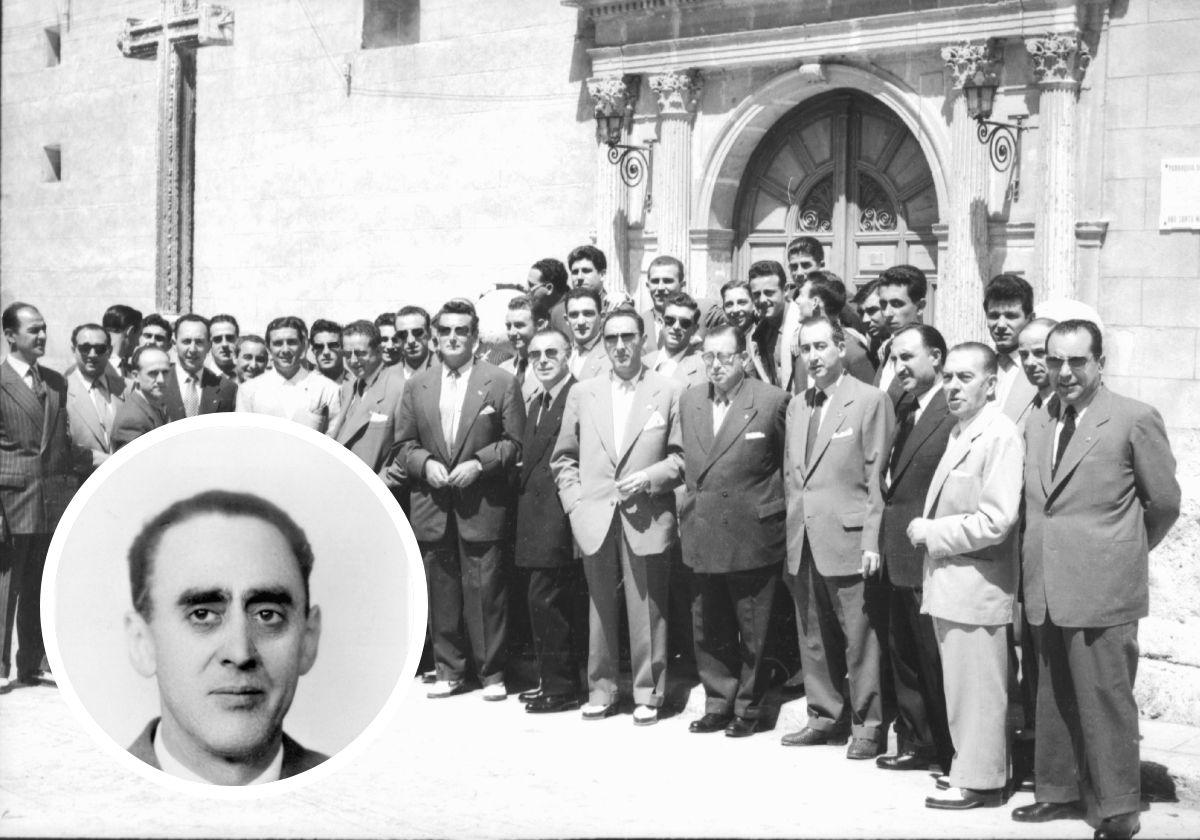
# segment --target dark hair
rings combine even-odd
[[[218,323],[229,323],[234,327],[235,333],[240,334],[240,326],[234,315],[223,313],[212,316],[209,322],[210,330]]]
[[[725,292],[735,288],[745,288],[748,295],[750,291],[748,281],[739,278],[735,278],[726,282],[720,287],[719,294],[723,304]]]
[[[319,332],[332,332],[341,335],[343,328],[339,323],[325,318],[318,318],[312,323],[310,334],[314,336]]]
[[[917,332],[926,350],[931,352],[936,350],[939,354],[938,368],[944,366],[948,353],[947,343],[941,333],[935,327],[925,324],[911,324],[898,330],[893,339],[893,345],[896,338],[905,333],[911,331]]]
[[[973,351],[979,354],[984,362],[984,373],[990,375],[997,375],[999,370],[997,355],[992,347],[980,342],[972,341],[968,341],[959,343],[952,347],[947,355],[956,351],[967,350]]]
[[[533,311],[533,303],[528,295],[521,294],[513,297],[508,301],[507,310],[511,311],[516,310],[524,310]]]
[[[846,292],[844,283],[835,273],[823,270],[814,270],[805,276],[803,282],[808,284],[810,295],[817,297],[822,303],[823,310],[828,314],[836,316],[841,313],[846,304]]]
[[[141,327],[142,313],[133,307],[123,304],[115,304],[108,307],[102,317],[102,325],[105,330],[118,331],[123,332],[128,329]]]
[[[228,517],[240,516],[254,518],[274,526],[287,541],[299,567],[303,581],[306,609],[309,601],[309,578],[314,559],[311,546],[305,533],[291,517],[275,504],[252,493],[218,490],[208,490],[176,502],[166,508],[144,525],[129,549],[128,556],[131,592],[134,607],[144,619],[151,620],[153,607],[149,592],[155,554],[166,532],[173,527],[201,515],[216,514]]]
[[[790,258],[793,254],[802,253],[811,256],[816,263],[824,264],[824,249],[820,242],[816,239],[810,236],[802,236],[794,239],[789,243],[786,249],[786,255]]]
[[[666,307],[675,306],[685,307],[693,310],[693,317],[698,321],[700,314],[700,307],[696,300],[685,292],[681,291],[674,293],[667,298],[664,307],[664,312]]]
[[[569,284],[569,277],[567,269],[562,262],[554,258],[544,258],[534,263],[531,268],[538,271],[543,282],[549,284],[555,294],[560,295],[567,291]]]
[[[167,355],[167,351],[154,345],[141,345],[134,349],[130,358],[130,365],[132,370],[140,370],[140,360],[145,352],[161,352]],[[168,354],[168,361],[170,360]]]
[[[382,336],[377,325],[365,319],[359,319],[348,324],[341,329],[341,335],[343,340],[352,336],[366,336],[369,342],[369,346],[373,349],[379,347],[382,341]]]
[[[857,306],[862,306],[865,302],[866,298],[878,289],[879,283],[878,279],[872,279],[857,288],[851,301]]]
[[[568,256],[567,263],[568,268],[579,260],[584,259],[590,261],[595,269],[600,272],[605,272],[607,268],[607,261],[604,252],[598,248],[592,245],[581,245],[571,250]]]
[[[243,344],[253,342],[266,346],[266,342],[260,335],[250,333],[240,335],[237,341],[236,346],[237,352],[240,352]]]
[[[683,284],[685,276],[685,270],[682,262],[674,256],[668,255],[661,255],[654,258],[650,263],[646,272],[648,272],[656,267],[664,265],[674,267],[678,275],[678,281]]]
[[[537,330],[534,334],[530,341],[540,336],[556,336],[562,339],[569,350],[573,345],[573,340],[564,331],[556,327],[548,326]]]
[[[199,323],[203,325],[207,335],[210,330],[210,323],[208,319],[196,313],[187,313],[178,317],[174,323],[173,329],[176,337],[181,326],[188,323]]]
[[[602,311],[603,305],[600,291],[594,287],[582,286],[571,289],[565,297],[564,312],[570,301],[584,297],[591,299],[595,304],[598,312]]]
[[[80,332],[91,329],[104,333],[106,345],[111,348],[111,340],[108,333],[102,325],[91,322],[88,322],[75,327],[71,335],[71,344],[74,348],[77,344],[77,338]]]
[[[392,312],[386,311],[376,316],[373,322],[374,326],[379,327],[387,325],[394,326],[394,322],[396,315]]]
[[[472,334],[478,331],[479,319],[474,305],[468,300],[461,298],[452,298],[444,303],[433,319],[433,326],[437,327],[442,316],[451,314],[458,315],[470,315]]]
[[[745,352],[747,348],[747,342],[745,334],[741,330],[730,324],[720,324],[707,331],[705,337],[705,341],[712,338],[730,335],[734,337],[736,342],[737,352]]]
[[[839,319],[835,316],[823,314],[809,316],[801,320],[797,334],[805,327],[814,326],[818,324],[826,324],[830,327],[833,340],[837,343],[841,344],[845,342],[845,336],[844,331]]]
[[[1029,282],[1018,275],[1011,273],[1001,273],[992,278],[985,287],[983,304],[985,312],[990,304],[1002,302],[1018,302],[1027,318],[1033,314],[1033,289]]]
[[[427,331],[431,326],[431,317],[428,311],[422,307],[415,305],[405,305],[396,312],[392,319],[393,328],[395,319],[415,315],[420,315],[424,320]],[[375,326],[380,326],[377,322]]]
[[[172,338],[174,333],[172,325],[159,313],[151,313],[142,320],[139,327],[140,330],[144,330],[148,326],[156,326],[162,328],[165,332],[169,342]]]
[[[919,269],[911,265],[904,264],[891,267],[882,272],[878,280],[878,286],[898,285],[904,286],[911,301],[915,303],[924,299],[927,294],[927,280],[925,274]]]
[[[17,330],[20,326],[19,312],[24,309],[28,309],[37,312],[36,307],[30,304],[22,302],[15,302],[7,307],[0,316],[0,324],[3,330]]]
[[[1056,324],[1047,335],[1047,347],[1051,337],[1060,334],[1087,332],[1090,336],[1090,352],[1094,358],[1099,359],[1103,354],[1103,337],[1099,326],[1090,320],[1082,319],[1069,319]]]
[[[780,289],[785,289],[788,281],[787,274],[783,266],[778,261],[772,260],[760,260],[751,265],[748,272],[748,281],[761,277],[770,276],[776,277],[779,283]]]
[[[611,320],[619,317],[632,318],[637,324],[639,335],[645,336],[645,329],[644,320],[634,307],[624,304],[616,307],[605,313],[601,323],[601,334],[606,326]]]
[[[308,335],[308,330],[304,321],[297,316],[291,315],[273,318],[268,324],[265,332],[267,343],[271,342],[271,335],[273,331],[280,329],[293,329],[298,331],[301,341],[306,343]]]

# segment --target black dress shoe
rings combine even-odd
[[[989,790],[978,790],[966,788],[950,788],[944,795],[927,797],[925,801],[926,807],[947,810],[965,810],[980,807],[998,807],[1004,804],[1004,790],[1000,788]]]
[[[527,703],[535,700],[543,696],[542,689],[539,687],[534,689],[524,691],[519,693],[518,696],[519,701]]]
[[[848,739],[848,734],[833,731],[821,730],[807,726],[798,731],[782,736],[781,743],[786,746],[835,745],[841,745],[846,743]]]
[[[17,682],[26,686],[37,686],[42,684],[41,675],[41,671],[32,671],[19,674],[17,678]]]
[[[700,718],[689,723],[689,732],[696,733],[711,733],[725,729],[730,723],[732,716],[728,714],[710,713],[706,713]]]
[[[914,751],[905,751],[895,755],[884,755],[876,758],[876,767],[880,769],[901,771],[916,770],[929,770],[935,765],[933,760]]]
[[[1094,834],[1095,840],[1128,840],[1140,831],[1140,821],[1137,811],[1124,814],[1117,815],[1103,819]]]
[[[740,738],[747,737],[755,733],[758,728],[758,720],[738,716],[724,728],[726,737]]]
[[[580,708],[581,703],[576,696],[568,694],[541,694],[526,704],[526,711],[530,713],[553,713],[574,710]]]
[[[1013,809],[1012,816],[1013,821],[1036,823],[1065,819],[1084,819],[1084,808],[1080,802],[1055,803],[1047,802],[1036,802],[1032,804]]]
[[[873,739],[855,737],[851,739],[850,743],[848,747],[846,757],[852,760],[864,760],[876,758],[880,751],[878,742]]]

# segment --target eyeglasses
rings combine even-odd
[[[568,311],[566,315],[568,320],[577,320],[581,318],[592,318],[596,317],[598,313],[593,310],[576,310],[572,311]]]
[[[671,316],[664,316],[663,320],[665,325],[668,327],[676,326],[677,324],[685,330],[692,329],[695,325],[695,321],[691,318]]]
[[[223,343],[236,344],[238,337],[236,334],[224,334],[220,335],[213,335],[210,341],[214,344],[225,344]]]
[[[641,334],[634,332],[616,334],[604,334],[603,339],[606,345],[613,346],[618,344],[631,345],[640,340]]]
[[[314,351],[315,352],[320,353],[327,350],[334,351],[339,351],[341,348],[341,342],[329,342],[327,343],[314,343],[311,345]]]
[[[423,328],[415,328],[411,330],[397,330],[392,339],[393,342],[404,342],[408,340],[410,333],[413,339],[418,341],[426,337],[426,330]]]
[[[97,355],[101,356],[109,353],[111,348],[107,345],[93,344],[80,344],[75,346],[81,355]]]
[[[1046,355],[1045,362],[1049,369],[1058,370],[1065,364],[1069,366],[1072,370],[1080,370],[1085,369],[1092,360],[1090,355],[1085,357],[1073,356],[1065,359],[1060,357]]]
[[[341,349],[341,355],[347,359],[364,359],[369,357],[373,351],[369,349],[353,350],[347,349]]]
[[[468,326],[458,326],[454,327],[442,326],[438,326],[436,330],[439,337],[448,337],[452,334],[456,336],[465,338],[470,336],[472,332],[472,328]]]
[[[543,358],[552,361],[558,360],[562,354],[559,348],[546,348],[544,351],[540,350],[530,350],[528,354],[529,360],[535,362]]]
[[[706,367],[712,367],[715,361],[724,367],[731,366],[736,359],[738,355],[737,353],[721,353],[703,352],[700,357]]]

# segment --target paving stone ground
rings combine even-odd
[[[598,722],[582,722],[576,713],[528,716],[514,696],[502,703],[484,703],[477,692],[437,701],[425,699],[421,685],[416,686],[356,764],[301,790],[248,802],[217,801],[160,788],[112,761],[77,721],[54,687],[23,688],[0,698],[0,835],[362,837],[810,836],[833,837],[1091,837],[1092,829],[1081,821],[1028,825],[1011,822],[1010,808],[1032,802],[1032,794],[1016,794],[1006,807],[955,813],[927,810],[922,802],[935,788],[926,773],[888,773],[844,758],[844,747],[783,748],[777,730],[738,740],[686,731],[696,714],[688,710],[651,727],[634,727],[629,713]],[[1153,803],[1142,813],[1142,837],[1200,837],[1200,810],[1176,803]],[[1193,730],[1172,733],[1177,741]]]

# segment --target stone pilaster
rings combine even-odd
[[[660,113],[659,140],[655,147],[652,171],[654,204],[653,210],[657,235],[657,254],[675,256],[685,264],[685,276],[690,276],[690,201],[693,116],[698,108],[703,84],[699,70],[671,72],[649,76],[649,87],[656,94]]]
[[[1075,113],[1079,83],[1090,59],[1090,52],[1076,34],[1052,34],[1026,40],[1026,48],[1032,60],[1035,80],[1039,88],[1039,126],[1040,132],[1039,181],[1040,187],[1035,219],[1037,236],[1036,247],[1035,300],[1059,297],[1076,298],[1079,293],[1076,262]]]
[[[966,99],[962,90],[964,83],[997,84],[1000,65],[999,52],[991,42],[980,44],[962,44],[943,47],[942,56],[950,72],[951,88],[951,145],[949,206],[943,219],[948,229],[945,261],[939,267],[939,282],[935,322],[950,344],[968,340],[985,340],[987,336],[982,307],[983,289],[990,262],[987,212],[988,164],[986,148],[977,140],[977,123],[968,115]]]
[[[610,162],[606,140],[598,126],[597,130],[596,209],[596,246],[604,252],[608,262],[606,282],[606,291],[610,299],[615,300],[633,291],[628,269],[628,189],[621,178],[620,167]],[[640,76],[606,76],[589,79],[587,85],[597,117],[622,114],[627,122],[631,119],[640,84]]]

